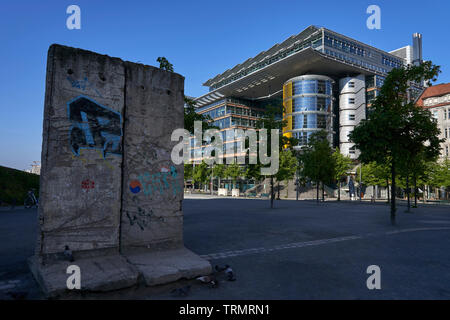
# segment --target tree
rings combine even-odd
[[[437,137],[438,129],[428,110],[416,106],[409,98],[410,94],[409,90],[411,82],[419,83],[424,80],[428,82],[435,81],[440,68],[427,61],[418,66],[409,65],[404,68],[395,68],[389,72],[378,95],[372,104],[371,112],[367,120],[363,120],[355,128],[350,135],[350,139],[360,151],[359,160],[365,163],[374,161],[387,164],[390,168],[392,184],[390,218],[393,225],[395,224],[396,204],[395,198],[396,184],[396,176],[399,169],[407,162],[407,158],[414,159],[418,151],[432,154],[439,150],[439,141]],[[414,151],[410,150],[411,146],[418,147]]]
[[[261,181],[263,176],[261,174],[261,164],[259,163],[257,164],[248,164],[246,167],[245,172],[244,176],[245,175],[247,179],[254,179],[256,183],[260,182]]]
[[[436,185],[443,187],[449,188],[450,186],[450,160],[447,158],[444,162],[439,165],[439,168],[435,177],[435,181]]]
[[[284,107],[281,104],[277,105],[267,105],[265,108],[265,112],[262,118],[259,119],[256,123],[256,129],[267,129],[268,137],[267,141],[270,142],[271,140],[271,129],[277,129],[281,133],[284,126],[286,126],[286,122],[283,118],[283,113]],[[298,143],[297,139],[284,136],[282,134],[279,134],[279,152],[284,148],[291,149]],[[270,175],[271,186],[270,195],[270,207],[273,208],[273,203],[275,195],[274,190],[274,184],[273,180],[275,175]],[[270,143],[268,143],[267,148],[267,153],[272,154]]]
[[[226,176],[226,165],[222,164],[215,164],[213,170],[214,175],[218,178],[218,188],[220,188],[221,180],[222,178],[223,180]]]
[[[244,175],[244,171],[242,167],[242,166],[236,163],[234,163],[227,166],[225,172],[225,176],[230,177],[232,180],[233,184],[233,188],[237,187],[236,186],[237,179]]]
[[[190,134],[194,135],[194,129],[195,121],[202,121],[202,130],[203,132],[209,129],[219,129],[219,128],[210,124],[212,120],[209,116],[205,116],[202,114],[197,113],[195,108],[196,102],[188,97],[184,97],[185,106],[184,113],[184,128],[189,131]]]
[[[279,163],[279,170],[275,175],[278,185],[278,201],[280,198],[280,186],[279,182],[284,180],[288,187],[288,181],[293,178],[296,172],[298,164],[297,158],[294,155],[292,150],[287,149],[280,152]]]
[[[449,189],[450,187],[450,160],[447,159],[441,163],[429,163],[429,184],[435,187],[441,187],[445,189]]]
[[[410,165],[409,167],[412,175],[414,188],[414,208],[417,208],[417,196],[418,190],[417,185],[419,184],[421,185],[425,179],[427,179],[428,174],[427,171],[427,160],[421,155],[420,155],[416,157],[416,158]]]
[[[158,56],[157,61],[160,65],[159,68],[170,72],[174,72],[173,65],[164,57],[159,57]]]
[[[184,176],[185,190],[186,188],[186,184],[187,180],[192,179],[193,179],[193,165],[189,163],[188,164],[184,164]]]
[[[322,194],[323,194],[324,184],[331,183],[336,175],[335,170],[335,159],[331,148],[327,139],[327,134],[324,130],[313,133],[309,138],[308,143],[301,156],[304,167],[304,174],[312,180],[316,182],[317,192],[317,202],[319,202],[319,188],[321,182],[322,184]]]
[[[340,201],[340,193],[342,180],[345,176],[346,177],[351,165],[352,165],[352,161],[349,157],[342,155],[338,147],[333,154],[334,161],[336,166],[335,169],[335,174],[334,179],[337,181],[338,185],[338,197],[337,201]]]
[[[211,171],[206,163],[202,161],[202,163],[194,167],[193,176],[194,182],[198,183],[202,186],[209,181],[211,173]]]
[[[386,185],[388,188],[389,180],[389,171],[386,167],[375,162],[370,162],[361,166],[357,168],[356,181],[361,184],[360,177],[361,176],[362,183],[363,181],[366,186],[373,186],[374,189],[376,185],[377,186],[381,186]],[[373,190],[374,195],[376,190]],[[360,173],[361,170],[361,175]]]

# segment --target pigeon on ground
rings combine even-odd
[[[202,282],[202,283],[206,283],[210,285],[209,286],[210,288],[214,288],[218,287],[218,282],[215,276],[202,276],[195,279],[198,280]]]
[[[229,269],[229,265],[225,265],[224,267],[221,267],[217,265],[216,264],[215,269],[218,273],[219,272],[225,271],[228,267]]]
[[[191,286],[189,285],[184,287],[173,289],[171,292],[172,295],[179,296],[187,296],[190,290]]]
[[[204,283],[209,283],[214,280],[216,279],[212,276],[208,276],[209,275],[205,276],[201,276],[195,279],[197,280]]]
[[[231,267],[230,266],[226,266],[228,267],[225,270],[225,272],[227,276],[227,280],[230,281],[234,281],[236,280],[235,275]]]
[[[65,246],[64,255],[65,259],[71,262],[75,261],[74,260],[73,254],[72,252],[67,245]]]

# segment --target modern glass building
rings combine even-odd
[[[240,141],[236,141],[230,136],[235,136],[229,132],[238,129],[243,129],[256,128],[257,121],[261,118],[264,113],[264,106],[258,103],[250,100],[228,98],[224,98],[216,102],[199,108],[198,107],[197,113],[204,115],[212,119],[211,125],[218,127],[222,135],[222,140],[224,143],[223,149],[224,157],[234,155],[239,156],[242,142]],[[191,140],[191,158],[196,163],[201,162],[202,156],[207,144],[204,143],[201,147],[195,147],[195,141],[193,137]]]
[[[420,34],[414,33],[412,44],[388,52],[363,43],[323,27],[309,26],[304,30],[267,50],[207,80],[204,85],[209,87],[209,92],[195,99],[200,113],[209,112],[214,121],[225,130],[239,125],[251,127],[254,117],[229,112],[222,101],[240,101],[235,107],[246,106],[251,115],[252,107],[259,113],[268,100],[278,99],[285,107],[285,118],[287,125],[283,130],[283,134],[299,138],[299,148],[306,144],[312,132],[322,129],[328,131],[330,144],[334,147],[339,147],[342,153],[354,159],[359,155],[347,136],[359,122],[367,117],[370,112],[371,103],[378,93],[388,72],[394,68],[400,68],[408,64],[416,64],[422,62],[422,39]],[[423,90],[422,84],[412,84],[412,99],[418,97]],[[222,109],[216,111],[220,104]]]
[[[288,137],[293,137],[299,140],[298,148],[307,145],[309,136],[313,133],[324,129],[328,134],[329,140],[332,144],[334,131],[333,128],[333,101],[332,88],[334,81],[329,77],[318,75],[305,75],[290,79],[283,85],[283,103],[285,112],[283,116],[287,124],[283,129],[283,134]]]

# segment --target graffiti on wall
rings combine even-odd
[[[69,139],[73,154],[79,157],[81,148],[90,149],[94,149],[101,150],[103,158],[108,154],[122,155],[122,149],[121,143],[122,133],[122,119],[121,114],[108,108],[85,96],[80,96],[67,103],[68,109],[68,118],[73,123],[69,131]]]
[[[87,77],[84,77],[84,79],[80,80],[73,79],[72,77],[68,76],[67,75],[67,79],[70,83],[73,88],[77,88],[83,90],[83,91],[89,88],[93,89],[96,92],[97,96],[98,94],[101,98],[102,96],[98,90],[89,82]]]
[[[148,210],[143,209],[140,205],[137,197],[133,195],[132,200],[134,204],[137,209],[137,212],[126,210],[126,216],[131,227],[132,226],[137,226],[143,231],[150,226],[150,223],[153,218],[160,222],[165,222],[165,218],[162,216],[156,216],[152,209]]]
[[[153,213],[152,209],[148,212],[140,207],[136,207],[138,211],[134,213],[130,213],[130,211],[127,211],[126,214],[127,217],[131,226],[135,225],[139,226],[140,229],[143,230],[149,226]]]
[[[95,150],[98,156],[98,158],[85,157],[84,154],[83,154],[85,150],[81,149],[78,156],[73,154],[72,155],[72,160],[79,160],[85,165],[91,164],[95,163],[95,160],[98,159],[102,159],[108,169],[112,170],[114,169],[114,165],[107,160],[108,159],[103,158],[103,152],[99,150]]]
[[[86,191],[89,192],[89,190],[94,189],[95,187],[95,183],[94,181],[89,179],[86,179],[81,182],[81,188]]]
[[[173,165],[169,167],[162,167],[160,171],[152,174],[147,172],[138,176],[137,180],[132,180],[129,185],[130,190],[133,194],[137,194],[142,192],[146,195],[159,194],[161,195],[170,192],[175,196],[178,193],[182,192],[182,188],[177,182],[176,178],[178,174],[176,169]]]

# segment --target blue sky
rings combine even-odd
[[[78,0],[38,1],[4,1],[0,2],[0,92],[2,99],[0,103],[0,165],[26,170],[33,160],[40,160],[42,140],[42,127],[47,49],[53,42],[86,49],[132,61],[157,66],[156,57],[165,56],[174,66],[175,71],[185,76],[185,95],[198,96],[208,91],[201,85],[204,81],[249,58],[311,25],[323,26],[378,48],[388,51],[410,44],[413,32],[423,33],[423,57],[443,67],[438,83],[450,82],[449,54],[450,50],[448,15],[450,8],[450,1],[381,0],[361,1],[334,0],[308,1],[250,0],[204,1],[159,1],[104,1],[98,0],[82,1]],[[81,9],[81,30],[67,30],[66,25],[66,7],[76,3]],[[381,30],[369,30],[366,26],[366,7],[376,3],[381,9]]]

